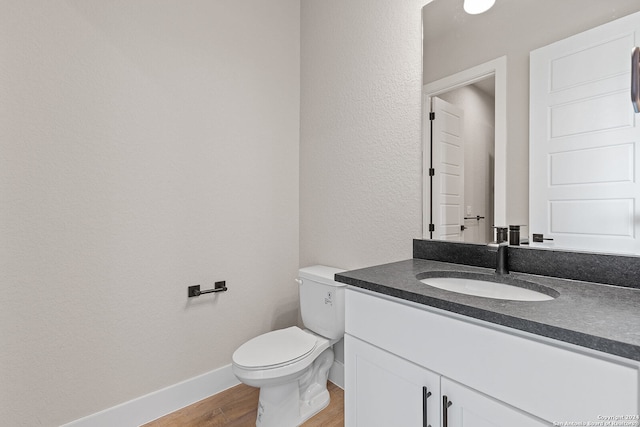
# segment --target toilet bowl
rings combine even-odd
[[[245,384],[260,388],[260,392],[256,422],[256,427],[294,427],[302,424],[329,404],[329,394],[327,390],[327,380],[329,371],[334,361],[333,345],[344,336],[344,285],[333,280],[334,274],[343,270],[322,266],[313,266],[300,270],[300,276],[297,281],[300,286],[301,312],[306,329],[295,326],[266,333],[248,341],[237,349],[232,356],[232,369],[237,378]]]
[[[277,426],[282,427],[299,425],[328,405],[329,397],[326,387],[327,378],[334,359],[332,341],[296,326],[275,331],[257,337],[242,345],[233,355],[233,372],[240,381],[248,385],[260,388],[260,395],[256,426],[265,427]]]

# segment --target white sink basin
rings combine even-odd
[[[523,301],[542,301],[553,300],[555,297],[534,290],[512,285],[476,279],[452,277],[434,277],[422,279],[421,282],[430,286],[445,290],[463,294],[483,297],[497,299]]]

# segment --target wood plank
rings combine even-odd
[[[259,389],[242,384],[236,386],[146,424],[141,427],[217,427],[221,426],[228,427],[247,427],[254,426],[257,413],[257,408],[259,393]],[[344,427],[344,391],[333,383],[328,382],[328,388],[331,398],[329,406],[303,424],[302,427]]]

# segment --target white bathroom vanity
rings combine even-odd
[[[380,266],[383,273],[378,283],[389,283],[388,287],[357,285],[349,286],[346,293],[345,378],[345,427],[403,426],[448,427],[608,426],[638,426],[640,409],[640,349],[635,358],[620,356],[620,348],[614,342],[606,352],[609,338],[597,335],[599,313],[586,313],[591,296],[598,285],[549,279],[560,296],[549,301],[503,301],[458,294],[429,287],[410,277],[397,281],[389,271],[400,268]],[[640,291],[607,286],[608,291],[619,292],[628,305],[630,296],[640,298]],[[404,262],[411,277],[420,263],[441,267],[447,264],[415,260]],[[585,328],[564,329],[562,324],[567,318],[576,324],[585,324]],[[638,327],[625,331],[631,342],[638,339]],[[575,306],[576,313],[561,313],[556,319],[552,312]],[[624,347],[628,354],[634,355],[634,347]],[[600,317],[605,324],[609,319]]]

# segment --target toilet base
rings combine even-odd
[[[330,398],[327,388],[328,373],[334,359],[333,349],[329,348],[322,352],[308,369],[296,380],[283,384],[260,387],[256,427],[297,427],[329,405]]]
[[[300,425],[324,409],[329,405],[330,401],[330,397],[329,392],[325,389],[321,394],[314,398],[312,402],[300,402],[299,409],[300,407],[300,420],[298,425]],[[326,382],[325,385],[326,388]]]

